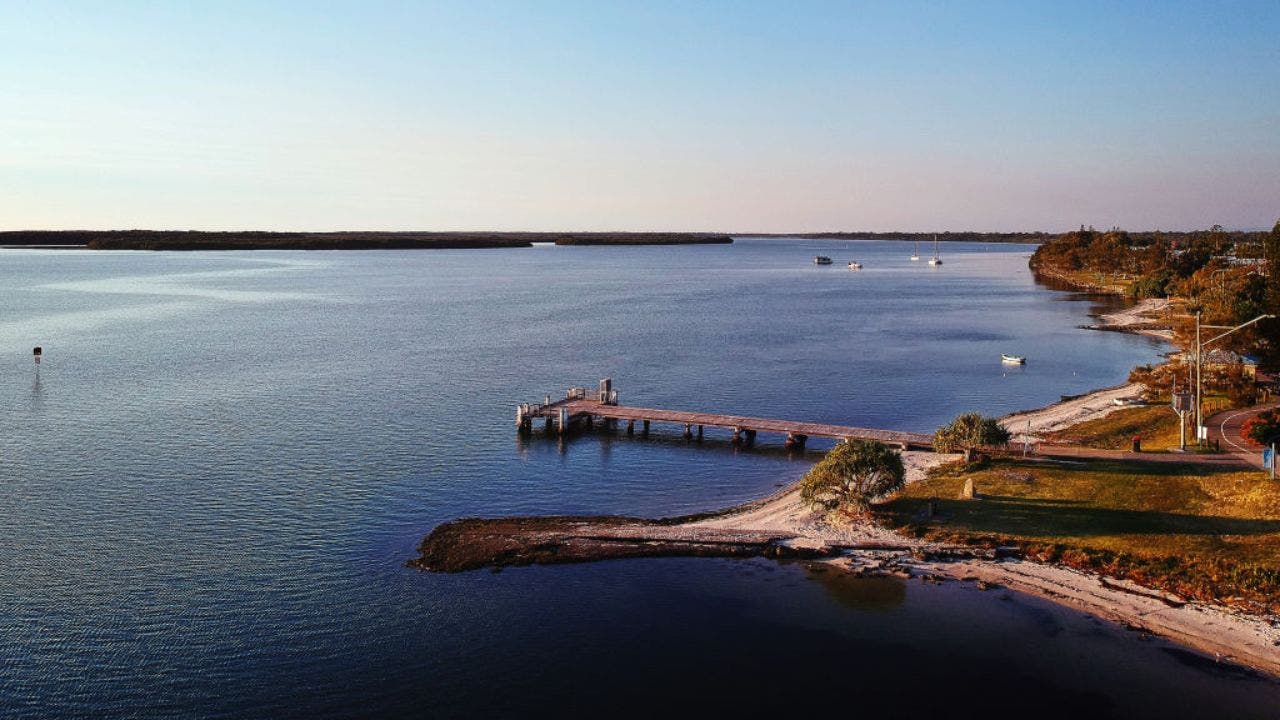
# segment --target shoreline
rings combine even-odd
[[[849,520],[811,509],[800,500],[798,481],[767,497],[709,513],[661,519],[619,517],[467,518],[439,525],[419,546],[420,557],[407,564],[426,571],[457,572],[489,567],[586,562],[607,559],[684,556],[801,558],[823,563],[859,576],[896,576],[930,582],[972,582],[983,588],[998,586],[1039,598],[1137,630],[1159,636],[1212,657],[1280,679],[1280,617],[1246,614],[1226,606],[1190,601],[1128,581],[1020,557],[1016,548],[987,548],[947,544],[911,538],[871,522]],[[1039,441],[1037,434],[1054,431],[1122,409],[1116,400],[1140,395],[1141,384],[1127,383],[1003,417],[999,422],[1015,434],[1011,442]],[[1169,300],[1148,300],[1118,312],[1101,315],[1096,329],[1131,332],[1171,341],[1171,331],[1148,327],[1151,314],[1167,311]],[[908,484],[919,481],[933,467],[958,460],[960,456],[921,451],[902,452]]]
[[[433,572],[462,572],[485,568],[574,563],[643,557],[761,557],[812,560],[860,576],[895,576],[927,582],[969,582],[984,588],[997,586],[1040,598],[1137,630],[1159,636],[1212,657],[1280,678],[1280,618],[1245,614],[1226,607],[1187,600],[1128,581],[1019,557],[1016,548],[987,548],[911,538],[870,522],[848,520],[811,509],[799,499],[798,481],[768,497],[715,512],[663,519],[569,516],[454,520],[438,527],[419,545],[421,555],[407,565]],[[931,467],[959,458],[914,451],[910,469],[916,481]]]

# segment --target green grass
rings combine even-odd
[[[1166,404],[1119,409],[1101,418],[1083,422],[1061,431],[1047,434],[1045,440],[1057,444],[1065,444],[1106,449],[1130,449],[1133,436],[1141,437],[1143,450],[1167,450],[1179,447],[1178,415]]]
[[[1280,610],[1280,482],[1268,481],[1261,472],[1224,471],[1207,466],[1130,463],[1113,461],[1061,464],[1000,459],[975,470],[953,465],[935,469],[925,481],[911,486],[876,511],[890,523],[921,537],[976,544],[1018,544],[1031,556],[1116,575],[1198,599],[1238,602],[1254,610]],[[982,498],[974,501],[958,500],[965,482],[972,477]],[[921,511],[931,499],[938,511],[934,519],[926,519]]]

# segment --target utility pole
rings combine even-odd
[[[1201,386],[1201,354],[1203,347],[1199,341],[1199,313],[1196,313],[1196,445],[1202,442],[1199,436],[1201,427],[1204,423],[1201,414],[1201,408],[1204,404],[1201,400],[1203,390]]]
[[[1207,340],[1201,342],[1201,314],[1196,312],[1196,350],[1194,358],[1195,364],[1195,408],[1196,436],[1199,440],[1203,420],[1202,413],[1202,395],[1201,372],[1203,348],[1239,330],[1265,319],[1272,319],[1276,316],[1269,314],[1264,314],[1234,327],[1207,325],[1202,326],[1209,329],[1221,329],[1226,331]]]

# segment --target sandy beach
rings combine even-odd
[[[719,512],[656,520],[620,517],[465,519],[442,525],[421,543],[422,557],[410,563],[423,569],[451,571],[490,566],[590,561],[607,558],[677,555],[742,557],[755,555],[806,558],[861,575],[891,575],[931,582],[972,582],[988,588],[1001,587],[1039,597],[1151,634],[1162,636],[1211,656],[1280,677],[1280,618],[1248,615],[1229,608],[1193,602],[1123,580],[1022,559],[995,550],[942,544],[906,537],[872,522],[850,519],[815,510],[802,501],[797,483],[770,496]],[[1037,409],[1011,414],[1001,419],[1016,443],[1109,414],[1126,406],[1115,401],[1140,396],[1141,384],[1123,384]],[[1148,300],[1122,311],[1101,316],[1099,329],[1116,329],[1171,340],[1169,330],[1149,327],[1153,317],[1169,307],[1167,300]],[[908,484],[920,481],[932,467],[959,460],[961,456],[912,451],[902,453]]]
[[[1042,434],[1061,430],[1078,423],[1103,417],[1126,406],[1115,401],[1140,397],[1144,387],[1137,382],[1114,387],[1097,390],[1087,394],[1038,409],[1015,413],[1001,418],[1000,422],[1012,435],[1011,442],[1017,444],[1025,441],[1034,443],[1040,441]]]
[[[1148,336],[1171,342],[1173,338],[1173,332],[1169,327],[1167,316],[1171,304],[1170,300],[1163,298],[1148,298],[1132,306],[1113,313],[1103,314],[1097,317],[1098,323],[1087,327],[1093,329],[1126,332]]]
[[[998,586],[1040,597],[1138,630],[1162,636],[1215,657],[1280,677],[1280,618],[1247,615],[1227,608],[1192,602],[1121,580],[1010,557],[994,550],[942,544],[906,537],[873,523],[830,516],[805,505],[795,484],[767,498],[718,513],[660,520],[613,517],[466,519],[442,525],[422,542],[422,558],[412,564],[423,569],[451,571],[493,566],[580,562],[612,558],[683,555],[743,557],[752,556],[809,558],[860,575],[890,575],[933,582],[948,581],[981,583],[984,587]],[[908,452],[912,478],[917,481],[929,467],[956,460],[957,456]]]

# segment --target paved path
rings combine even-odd
[[[1206,423],[1211,437],[1220,440],[1223,450],[1245,463],[1262,470],[1262,446],[1243,436],[1241,432],[1243,424],[1250,418],[1263,411],[1277,407],[1277,403],[1269,403],[1251,408],[1225,411],[1214,415],[1207,419]]]
[[[1042,457],[1068,459],[1111,460],[1117,461],[1164,464],[1192,464],[1239,468],[1252,466],[1243,457],[1232,453],[1212,454],[1172,452],[1144,452],[1136,453],[1128,451],[1091,448],[1072,446],[1058,446],[1043,444],[1037,446],[1033,457]]]

